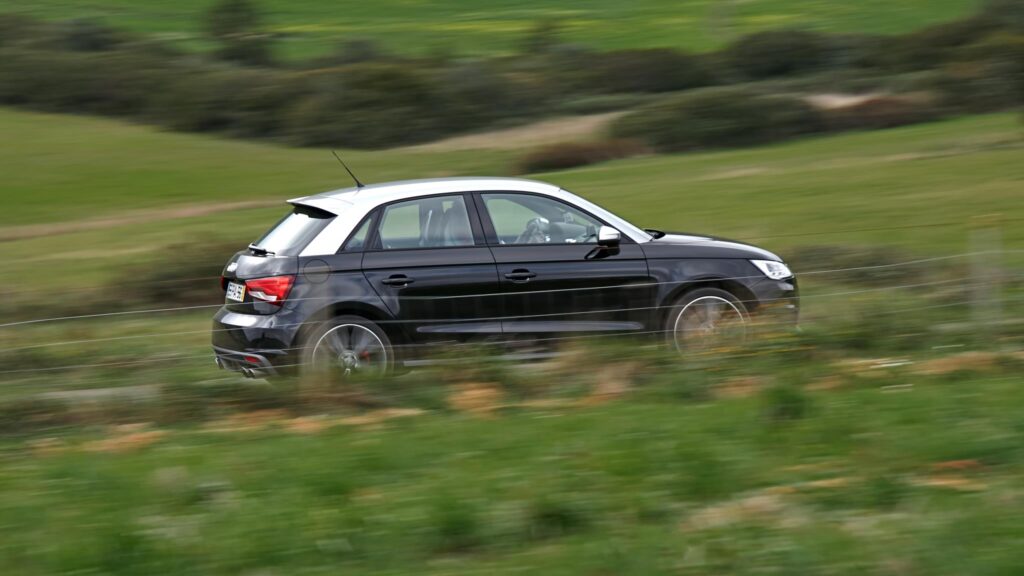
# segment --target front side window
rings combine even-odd
[[[271,254],[282,256],[293,256],[298,254],[335,218],[334,214],[315,208],[307,206],[297,205],[292,212],[287,215],[253,245],[260,250],[264,250]]]
[[[378,229],[378,239],[379,247],[385,250],[471,246],[475,243],[464,198],[460,195],[452,195],[423,198],[389,205],[383,211]]]
[[[481,195],[494,227],[499,243],[507,245],[596,243],[598,230],[602,223],[587,214],[560,201],[529,194],[500,193],[490,194],[486,193]]]

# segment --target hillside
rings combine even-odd
[[[659,0],[563,2],[556,7],[540,0],[483,2],[452,0],[424,3],[389,0],[365,3],[345,2],[262,0],[259,4],[266,13],[269,30],[281,36],[284,52],[291,57],[304,57],[328,52],[338,41],[369,38],[389,50],[412,54],[443,52],[476,55],[514,51],[538,21],[555,20],[562,24],[567,41],[604,49],[647,47],[673,47],[691,50],[715,49],[737,35],[770,28],[791,27],[846,33],[898,33],[963,16],[977,7],[977,0],[910,0],[898,3],[876,0],[847,3],[809,0],[768,0],[756,2],[720,2]],[[99,0],[87,3],[63,0],[18,3],[9,1],[0,3],[0,12],[16,12],[50,19],[97,18],[117,26],[154,34],[192,48],[205,49],[201,29],[203,12],[213,3],[209,0],[184,0],[170,4],[124,0]]]

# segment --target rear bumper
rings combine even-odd
[[[224,349],[213,346],[215,361],[219,368],[238,373],[250,378],[264,378],[277,376],[281,373],[270,361],[268,356],[281,355],[282,351],[266,351],[262,354],[254,352],[241,352]]]
[[[222,309],[213,317],[212,345],[217,365],[223,369],[235,371],[251,377],[264,377],[288,374],[296,368],[300,355],[296,341],[301,324],[296,316],[285,310],[273,315],[244,314]]]

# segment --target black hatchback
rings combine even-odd
[[[624,333],[652,335],[681,351],[743,337],[752,318],[769,310],[788,323],[798,320],[797,280],[778,256],[754,246],[708,237],[644,230],[557,186],[535,181],[500,178],[455,178],[396,182],[353,188],[291,200],[292,210],[264,236],[229,259],[222,276],[225,304],[214,317],[212,342],[218,365],[256,378],[309,371],[328,371],[341,377],[357,373],[375,373],[424,360],[429,349],[469,341],[485,341],[544,348],[538,344],[585,334]]]

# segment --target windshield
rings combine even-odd
[[[258,249],[275,255],[290,256],[296,255],[332,221],[335,215],[319,209],[306,206],[296,206],[292,212],[288,214],[252,246]]]

